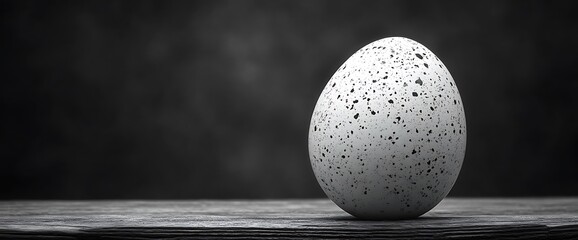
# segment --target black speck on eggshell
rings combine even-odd
[[[335,73],[321,93],[312,116],[309,134],[309,151],[312,167],[319,184],[330,199],[347,212],[360,218],[371,219],[402,219],[418,217],[436,206],[449,192],[457,178],[464,158],[466,145],[466,123],[462,102],[455,82],[443,63],[426,47],[410,39],[399,37],[392,37],[373,42],[357,51]]]

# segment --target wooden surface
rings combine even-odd
[[[0,238],[10,239],[19,238],[73,238],[87,239],[132,238],[136,239],[163,238],[237,239],[252,238],[294,238],[298,239],[313,238],[420,238],[424,239],[441,238],[469,239],[474,238],[523,239],[578,239],[578,198],[559,198],[525,199],[447,199],[431,211],[418,219],[399,221],[363,221],[355,219],[341,210],[328,200],[248,201],[8,201],[0,202]]]

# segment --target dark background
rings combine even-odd
[[[578,78],[578,33],[577,10],[570,1],[186,1],[1,1],[0,92],[0,199],[207,198],[303,198],[324,196],[311,171],[307,148],[308,125],[315,103],[325,84],[340,65],[359,48],[377,39],[393,36],[407,36],[429,47],[449,68],[460,90],[467,116],[468,140],[466,157],[459,179],[451,192],[451,196],[515,196],[578,195]]]

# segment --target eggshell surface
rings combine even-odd
[[[463,106],[457,86],[445,65],[426,47],[410,39],[399,37],[392,37],[375,41],[358,50],[336,71],[323,90],[314,109],[309,130],[309,156],[314,173],[325,194],[341,208],[352,215],[365,219],[404,219],[417,217],[432,209],[449,193],[459,174],[465,154],[466,144],[466,124]]]

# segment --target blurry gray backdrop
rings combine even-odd
[[[311,172],[307,147],[308,126],[315,103],[325,84],[340,65],[359,48],[377,39],[394,36],[409,37],[427,46],[446,64],[461,91],[467,117],[468,139],[466,159],[451,196],[501,196],[578,195],[578,32],[577,9],[571,1],[312,1],[1,1],[0,92],[0,199],[217,198],[294,198],[325,197]]]

